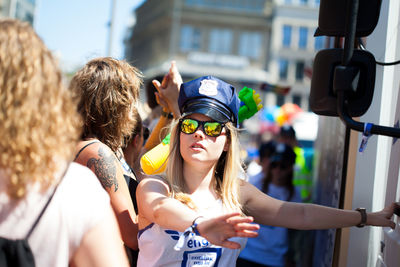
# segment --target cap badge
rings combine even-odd
[[[205,95],[209,96],[213,96],[218,94],[218,88],[217,90],[218,84],[218,82],[214,80],[202,80],[199,89],[199,93]]]

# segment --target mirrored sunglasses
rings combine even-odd
[[[197,131],[197,129],[201,126],[202,126],[202,130],[207,136],[214,137],[221,135],[223,127],[226,125],[224,124],[219,122],[213,121],[200,121],[193,119],[181,119],[180,122],[180,131],[186,134],[192,134]]]

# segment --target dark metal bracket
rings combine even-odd
[[[351,66],[349,64],[353,55],[354,49],[355,38],[358,9],[359,9],[359,0],[347,0],[346,25],[346,31],[343,56],[341,65],[336,67],[334,73],[334,81],[333,88],[337,95],[337,111],[339,116],[346,126],[352,129],[360,132],[364,132],[366,123],[355,121],[349,115],[346,107],[347,93],[354,90],[354,83],[358,81],[358,70]],[[371,130],[371,134],[383,135],[393,137],[400,138],[400,128],[382,126],[373,124]]]

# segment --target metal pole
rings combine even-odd
[[[16,17],[16,8],[17,0],[11,0],[9,6],[9,12],[8,16],[11,18],[15,19]]]
[[[106,55],[110,57],[112,53],[112,47],[114,31],[115,21],[115,15],[117,0],[111,0],[111,10],[110,15],[109,30],[107,47],[106,51]]]

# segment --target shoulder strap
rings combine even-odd
[[[42,216],[46,210],[52,199],[59,185],[66,174],[66,173],[69,168],[69,163],[68,165],[64,171],[62,176],[61,177],[59,181],[56,185],[53,191],[43,208],[36,220],[29,231],[25,239],[29,239],[30,236],[34,230],[40,220]]]
[[[100,142],[101,141],[96,140],[96,141],[91,142],[87,144],[79,150],[79,151],[76,155],[73,161],[75,161],[79,156],[82,151],[87,147],[92,144]]]

